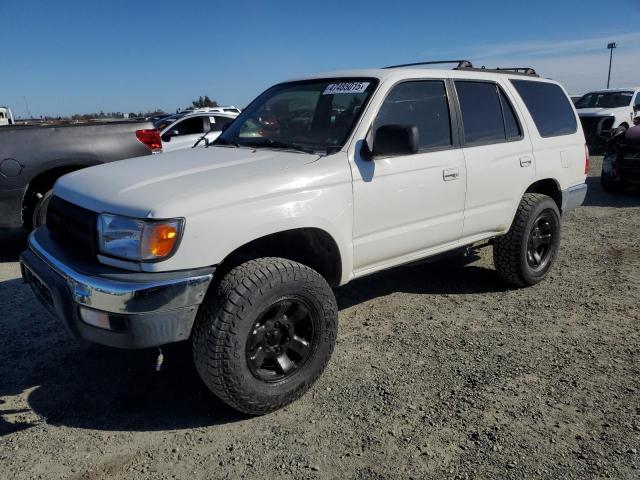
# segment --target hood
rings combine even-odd
[[[617,107],[615,108],[589,108],[577,109],[578,115],[587,117],[594,116],[613,116],[617,114],[624,113],[630,110],[630,107]]]
[[[232,203],[252,195],[258,195],[263,192],[255,191],[255,179],[260,179],[316,161],[320,156],[302,153],[265,149],[218,147],[190,149],[135,158],[78,170],[60,178],[54,188],[55,195],[75,204],[96,212],[106,212],[141,218],[165,218],[187,215],[193,211],[215,207],[226,202]],[[194,199],[206,199],[206,206],[194,204]]]

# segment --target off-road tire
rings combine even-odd
[[[531,286],[543,280],[553,264],[558,252],[560,241],[560,215],[559,210],[554,200],[544,194],[525,193],[519,205],[512,224],[507,234],[494,239],[493,254],[494,264],[498,274],[504,281],[518,287]],[[530,266],[527,260],[527,251],[529,235],[536,220],[546,210],[555,219],[555,223],[548,260],[544,268],[537,271]]]
[[[299,263],[280,258],[265,257],[249,261],[234,268],[222,278],[218,285],[211,289],[200,308],[193,328],[192,339],[194,361],[200,376],[209,389],[218,397],[234,409],[253,415],[262,415],[276,410],[294,401],[306,392],[322,373],[332,354],[337,332],[338,316],[335,296],[324,278],[314,270]],[[278,299],[294,297],[305,302],[316,317],[317,335],[315,345],[305,363],[290,376],[281,381],[269,383],[256,377],[249,368],[247,358],[247,340],[256,320]]]

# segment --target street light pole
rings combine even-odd
[[[617,48],[616,42],[612,42],[607,44],[607,47],[610,51],[610,58],[608,75],[607,84],[607,90],[610,86],[611,69],[612,63],[612,59],[613,49]]]

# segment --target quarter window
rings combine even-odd
[[[413,125],[418,128],[420,149],[426,149],[448,147],[452,145],[452,140],[449,107],[444,82],[435,80],[415,81],[405,82],[397,85],[390,91],[380,109],[373,126],[374,132],[379,126],[396,124],[407,125]]]
[[[533,119],[539,133],[543,137],[549,137],[573,134],[577,131],[577,122],[573,107],[563,90],[557,84],[544,82],[525,80],[510,80],[523,100]]]
[[[504,120],[505,132],[507,140],[514,140],[522,137],[522,133],[514,111],[512,106],[501,88],[498,87],[500,99]]]

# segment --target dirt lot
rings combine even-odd
[[[640,478],[640,194],[608,195],[598,187],[599,159],[593,159],[587,204],[565,217],[561,255],[549,279],[536,287],[510,291],[495,277],[489,249],[467,266],[442,262],[405,267],[360,280],[337,290],[341,326],[336,351],[325,374],[308,394],[287,409],[259,418],[241,417],[210,396],[198,380],[185,355],[171,350],[159,358],[157,352],[121,352],[70,340],[37,303],[19,277],[17,255],[24,245],[24,235],[14,231],[0,236],[0,326],[0,479],[57,478],[90,479],[115,478],[373,478]]]

